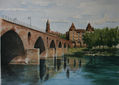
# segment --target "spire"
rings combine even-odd
[[[73,31],[76,30],[74,23],[73,22],[69,30],[69,31]]]
[[[46,32],[50,32],[50,24],[49,20],[47,20],[46,25]]]
[[[48,19],[46,24],[50,24],[49,19]]]
[[[94,31],[94,29],[89,22],[86,28],[86,31]]]

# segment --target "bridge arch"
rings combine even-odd
[[[50,44],[50,48],[55,48],[56,50],[56,46],[54,40],[52,40]]]
[[[62,48],[62,44],[63,43],[59,42],[58,48]]]
[[[11,30],[9,31],[8,31],[1,36],[1,64],[4,65],[8,65],[6,64],[10,63],[11,60],[17,56],[24,56],[25,55],[24,46],[22,41],[20,37],[15,31]]]
[[[39,48],[40,50],[40,54],[45,51],[45,47],[44,42],[42,38],[43,37],[38,37],[38,38],[35,43],[34,48]]]

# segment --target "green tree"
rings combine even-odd
[[[84,43],[86,43],[87,47],[90,48],[94,47],[99,46],[100,49],[100,46],[103,46],[104,49],[104,46],[112,47],[115,46],[116,47],[119,43],[119,28],[118,27],[114,28],[110,28],[106,27],[107,28],[99,29],[95,29],[95,31],[90,33],[88,32],[86,32],[83,36]]]

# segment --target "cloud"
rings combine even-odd
[[[119,23],[119,18],[116,18],[112,17],[112,18],[109,16],[105,14],[104,17],[97,20],[96,19],[92,21],[94,22],[94,23],[98,25],[106,23]]]
[[[65,20],[51,20],[52,23],[69,23],[69,21]]]
[[[26,11],[28,9],[20,8],[4,8],[6,9],[0,8],[0,11]]]
[[[109,25],[115,26],[119,24],[119,10],[118,12],[119,4],[119,0],[0,0],[0,14],[16,17],[20,17],[20,19],[26,22],[28,22],[28,21],[23,19],[29,16],[33,17],[32,18],[32,24],[37,26],[40,28],[44,28],[45,30],[45,24],[47,19],[50,19],[51,22],[53,27],[52,28],[56,30],[60,29],[63,33],[64,31],[64,28],[66,28],[65,30],[68,30],[68,27],[66,26],[70,26],[70,25],[73,21],[77,27],[80,26],[81,28],[85,28],[88,22],[94,23],[92,24],[95,26],[100,27],[100,26],[102,27],[111,24]]]

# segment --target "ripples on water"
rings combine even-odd
[[[11,65],[2,67],[2,85],[119,85],[119,57],[115,57],[111,56],[113,57],[87,57],[77,58],[73,57],[51,58],[45,60],[43,59],[40,60],[40,65]]]

